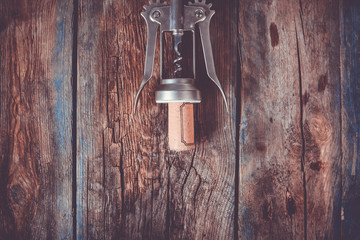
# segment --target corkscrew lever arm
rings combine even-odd
[[[144,74],[143,79],[140,86],[135,98],[134,108],[133,110],[133,114],[135,114],[138,100],[140,94],[142,90],[152,77],[153,71],[155,52],[157,33],[159,26],[159,24],[155,22],[151,21],[148,10],[147,12],[142,12],[141,15],[145,20],[147,24],[147,41],[146,54],[145,61]]]
[[[222,88],[216,73],[212,48],[210,37],[210,21],[215,12],[211,10],[209,14],[203,22],[198,23],[201,39],[203,50],[205,62],[207,73],[209,77],[216,85],[219,89],[225,102],[227,112],[229,112],[228,105],[225,94]]]

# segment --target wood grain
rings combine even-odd
[[[341,239],[360,239],[360,230],[358,226],[360,225],[360,163],[359,159],[360,143],[359,135],[360,127],[360,45],[360,5],[359,1],[343,0],[341,3],[340,21],[341,25],[341,93],[342,113],[342,149],[343,153],[342,164],[342,195],[341,218]]]
[[[159,76],[159,57],[156,58],[155,76],[141,96],[136,115],[131,115],[134,97],[142,77],[146,38],[146,25],[139,15],[143,5],[148,1],[80,1],[79,8],[78,88],[77,163],[77,238],[134,239],[232,239],[233,230],[235,142],[234,138],[235,130],[219,94],[205,74],[204,63],[200,60],[199,83],[203,89],[204,103],[198,106],[196,117],[197,140],[195,150],[182,154],[169,152],[167,144],[167,106],[155,104],[154,94]],[[219,36],[230,36],[230,26],[229,21],[230,1],[212,1],[217,12],[212,27],[212,39],[214,46],[217,70],[227,95],[233,96],[232,81],[229,81],[231,70],[230,58],[226,59],[220,56],[231,56],[229,38],[224,39]]]
[[[301,112],[301,94],[297,46],[295,17],[298,13],[298,1],[252,1],[240,1],[239,12],[239,54],[241,66],[241,115],[239,139],[240,147],[239,202],[239,211],[238,222],[240,239],[305,239],[304,195],[302,157],[303,151]]]
[[[154,76],[141,95],[136,115],[132,115],[134,97],[142,79],[146,42],[146,24],[139,15],[147,1],[76,0],[54,1],[0,0],[0,239],[293,239],[360,239],[359,145],[360,97],[360,3],[355,0],[271,0],[211,0],[216,13],[210,29],[217,73],[230,104],[230,113],[227,113],[220,93],[207,77],[199,37],[196,42],[197,84],[202,93],[203,102],[195,106],[195,150],[176,154],[168,149],[168,105],[155,103],[155,92],[159,82],[159,52],[157,48]],[[165,53],[165,76],[172,76],[174,51],[167,49]],[[167,34],[165,46],[173,46],[171,36]],[[192,61],[186,61],[183,66],[190,66]]]
[[[47,0],[43,1],[4,1],[0,2],[0,147],[0,239],[71,239],[73,229],[72,216],[72,82],[71,76],[72,70],[72,1],[59,2]]]
[[[275,231],[283,232],[282,236],[314,239],[339,238],[340,228],[340,190],[341,175],[338,170],[341,166],[340,121],[340,89],[339,54],[338,13],[339,5],[338,1],[298,1],[284,4],[279,1],[243,3],[248,12],[250,7],[251,17],[240,11],[240,31],[243,48],[240,55],[244,58],[242,62],[242,73],[244,97],[242,105],[240,141],[241,145],[241,163],[240,184],[245,186],[240,186],[240,213],[242,207],[246,218],[255,219],[250,224],[251,228],[246,228],[246,220],[239,219],[244,228],[241,232],[249,238],[262,238],[273,235]],[[265,196],[262,196],[263,210],[251,204],[259,204],[255,199],[261,194],[253,188],[247,191],[253,178]],[[295,218],[296,225],[286,218],[286,212],[291,218],[293,213],[300,221]],[[281,125],[276,126],[276,120],[280,115]],[[276,198],[283,195],[286,202]],[[257,179],[257,173],[266,180]],[[269,132],[276,131],[276,135],[272,136]],[[270,141],[273,154],[269,151]],[[267,122],[265,116],[269,116],[270,122]],[[286,156],[286,161],[278,160]],[[242,191],[245,201],[241,200]],[[281,81],[281,85],[272,81]],[[273,53],[277,58],[271,58]],[[278,70],[281,74],[275,75]],[[256,166],[258,171],[254,174]],[[278,91],[275,86],[280,86]],[[274,110],[281,105],[279,110]],[[268,179],[266,173],[270,173]],[[291,228],[286,226],[297,226]]]
[[[299,53],[299,65],[301,73],[301,86],[303,98],[303,105],[302,128],[304,143],[304,156],[303,156],[306,192],[307,235],[308,239],[340,239],[340,226],[341,172],[341,145],[340,72],[339,68],[340,58],[339,45],[340,41],[339,28],[339,1],[312,1],[302,0],[300,4],[299,13],[296,23],[296,27]]]

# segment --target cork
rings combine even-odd
[[[195,148],[194,127],[194,117],[193,104],[187,103],[168,103],[168,134],[169,146],[170,150],[177,151],[186,151],[191,150]]]

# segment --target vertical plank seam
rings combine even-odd
[[[343,58],[342,51],[342,46],[343,40],[342,31],[343,27],[342,22],[343,14],[342,9],[343,11],[343,0],[339,0],[339,17],[338,21],[339,31],[339,63],[340,75],[339,79],[340,83],[339,82],[340,90],[340,117],[340,155],[341,153],[340,160],[341,169],[340,174],[340,215],[339,213],[340,221],[340,225],[339,229],[340,233],[340,239],[342,239],[343,233],[342,217],[343,207],[343,156],[343,131],[342,133],[343,127],[342,117],[343,107],[343,98],[342,79],[343,75],[342,62]]]
[[[170,212],[170,173],[172,165],[172,164],[169,163],[170,161],[170,159],[167,159],[168,163],[169,167],[169,169],[167,173],[168,177],[167,175],[167,194],[166,211],[165,229],[165,234],[166,239],[170,239],[170,223],[171,219]]]
[[[86,231],[86,239],[90,238],[89,237],[89,229],[88,225],[89,221],[89,190],[89,167],[88,158],[86,161],[86,186],[85,190],[86,192],[86,221],[85,225]],[[80,207],[83,208],[83,206]],[[81,238],[80,240],[82,240]],[[82,236],[81,237],[82,239]]]
[[[231,46],[233,54],[236,54],[236,58],[233,58],[232,63],[232,77],[234,77],[235,85],[235,132],[236,130],[235,139],[235,162],[235,180],[234,213],[234,238],[235,240],[239,239],[239,225],[238,221],[239,215],[239,197],[240,175],[240,129],[241,119],[242,103],[241,94],[242,90],[241,65],[241,55],[238,36],[239,18],[239,1],[234,1],[235,5],[231,12],[233,16],[231,18],[231,35],[236,35],[231,37],[232,41]]]
[[[106,155],[105,151],[106,147],[105,142],[105,131],[102,132],[102,154],[103,152],[102,157],[103,170],[102,168],[103,174],[103,183],[102,181],[103,189],[103,216],[104,214],[103,222],[103,226],[104,230],[103,235],[104,239],[108,239],[106,237],[107,228],[106,230],[106,211],[107,199],[106,184],[106,180],[105,176],[106,172]],[[108,90],[107,93],[108,95]]]
[[[340,38],[339,49],[339,56],[340,82],[340,147],[341,155],[340,162],[341,166],[340,177],[340,216],[340,239],[342,239],[343,233],[342,214],[343,216],[343,173],[344,169],[343,166],[343,139],[342,128],[343,130],[342,113],[343,95],[342,88],[343,70],[342,66],[343,54],[342,50],[343,38],[343,27],[342,22],[343,14],[342,10],[344,9],[342,7],[343,1],[341,0],[339,2],[339,34]]]
[[[77,233],[77,197],[76,199],[77,191],[77,82],[78,78],[77,77],[78,71],[77,67],[78,53],[77,55],[78,47],[78,0],[73,0],[73,41],[72,64],[72,93],[73,97],[72,110],[72,153],[72,194],[73,226],[73,239],[76,239]]]
[[[303,13],[302,0],[299,0],[299,4],[300,10],[299,9],[301,24],[301,26],[304,39],[305,39],[305,34],[303,20]]]
[[[124,155],[123,142],[123,138],[121,138],[120,141],[121,150],[120,155],[120,165],[119,170],[120,174],[120,178],[121,184],[120,182],[121,188],[121,213],[120,211],[121,219],[121,224],[120,231],[121,233],[125,233],[125,220],[126,216],[125,211],[125,197],[124,199],[125,194],[125,190],[124,175],[124,162]]]
[[[341,25],[342,19],[342,0],[339,0],[338,16],[339,38],[339,68],[340,72],[339,76],[339,80],[340,102],[339,120],[340,124],[340,164],[341,168],[340,175],[340,204],[338,216],[339,216],[339,235],[338,235],[341,240],[342,237],[342,208],[343,184],[343,138],[342,140],[343,133],[343,129],[342,114],[343,104],[342,99],[343,101],[342,88],[342,35],[342,23]]]
[[[302,146],[301,165],[301,169],[303,177],[303,181],[304,201],[304,239],[306,240],[307,238],[307,198],[306,183],[305,162],[305,155],[306,149],[304,132],[303,119],[304,118],[303,113],[303,109],[302,82],[301,67],[301,63],[299,45],[298,34],[295,20],[294,19],[295,24],[296,44],[297,50],[298,64],[299,78],[299,82],[300,110],[300,126],[302,142]]]
[[[106,108],[107,126],[102,132],[102,168],[103,166],[102,173],[102,179],[103,199],[102,197],[103,205],[103,238],[106,239],[107,228],[106,221],[107,196],[106,185],[106,155],[105,150],[106,152],[105,135],[106,131],[109,129],[108,125],[110,124],[109,107],[109,86],[108,88],[109,83],[107,80],[105,85],[106,91]],[[107,54],[102,51],[101,52],[101,56],[103,60],[104,58],[104,54],[105,56],[106,61],[102,61],[101,68],[102,74],[105,79],[108,79],[107,70],[107,62],[108,58]],[[110,45],[109,44],[108,37],[108,32],[107,19],[105,16],[105,32],[106,46]],[[111,141],[115,143],[115,135],[114,131],[115,125],[112,132],[112,134]],[[104,66],[105,64],[105,68],[104,70]]]

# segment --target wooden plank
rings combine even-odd
[[[302,127],[302,135],[305,146],[303,158],[305,176],[306,200],[307,239],[340,239],[340,232],[341,166],[341,141],[340,78],[339,65],[340,61],[339,46],[340,42],[339,35],[339,1],[322,1],[301,0],[296,26],[301,76],[301,84],[303,104]]]
[[[238,221],[239,229],[238,234],[241,239],[305,239],[304,195],[302,163],[303,145],[301,127],[301,95],[295,19],[299,8],[299,1],[260,1],[246,0],[239,2],[239,54],[241,66],[241,115],[239,139],[240,147],[239,200]]]
[[[72,220],[72,146],[71,142],[72,134],[72,27],[72,1],[22,1],[4,1],[0,3],[0,159],[0,239],[71,239],[73,231]]]
[[[219,92],[205,75],[204,63],[200,63],[200,83],[205,102],[198,106],[196,125],[198,137],[195,151],[179,154],[167,151],[167,106],[155,104],[154,94],[159,76],[159,58],[156,56],[155,76],[140,98],[140,103],[135,116],[131,115],[134,97],[142,78],[146,39],[146,24],[140,16],[143,5],[149,2],[145,1],[94,1],[80,2],[79,7],[78,77],[77,172],[77,238],[132,239],[230,239],[233,235],[235,147],[235,126],[231,115],[227,115]],[[213,1],[213,8],[217,10],[211,32],[217,69],[227,96],[234,96],[234,79],[230,80],[232,70],[231,59],[223,56],[231,56],[230,38],[223,36],[230,36],[230,20],[231,1]]]
[[[103,72],[96,69],[102,69],[103,62],[99,59],[103,56],[96,54],[97,48],[93,45],[98,42],[99,35],[106,31],[99,31],[99,25],[104,23],[99,17],[103,9],[103,2],[99,1],[85,2],[79,1],[78,10],[78,49],[77,97],[77,120],[76,125],[77,137],[76,142],[77,146],[76,169],[76,184],[77,188],[76,199],[76,239],[104,239],[104,200],[105,200],[103,184],[104,167],[103,152],[103,132],[106,128],[106,79],[102,81]]]
[[[360,16],[360,1],[345,0],[341,2],[340,20],[341,26],[341,60],[342,114],[342,149],[343,153],[342,166],[342,213],[341,211],[342,228],[341,235],[342,239],[360,239],[360,187],[360,166],[359,162],[360,141],[359,137],[360,127],[360,107],[359,103],[360,91]]]

